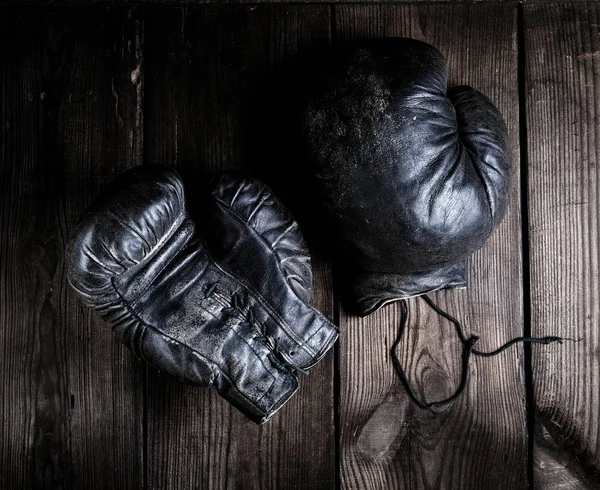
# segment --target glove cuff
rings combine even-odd
[[[466,272],[466,260],[458,263],[431,271],[417,273],[413,272],[404,274],[358,271],[349,274],[345,282],[350,285],[346,292],[347,308],[350,313],[354,313],[364,317],[372,313],[381,307],[389,303],[408,298],[417,296],[441,289],[458,288],[463,288],[467,287]]]
[[[252,421],[257,424],[262,424],[268,421],[296,392],[299,386],[299,382],[295,375],[280,373],[274,377],[273,383],[267,392],[261,395],[260,400],[253,400],[237,389],[234,383],[228,378],[221,375],[215,383],[215,387],[220,395]]]

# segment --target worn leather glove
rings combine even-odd
[[[340,282],[347,286],[346,297],[347,309],[362,315],[368,314],[386,303],[439,289],[466,286],[465,259],[482,246],[504,216],[507,203],[510,175],[510,152],[506,127],[500,114],[488,98],[470,87],[459,87],[447,92],[446,62],[438,50],[423,42],[402,38],[369,41],[332,50],[314,69],[321,76],[316,76],[305,112],[306,138],[327,225],[339,265],[339,271],[349,276]]]
[[[214,385],[221,395],[256,423],[264,423],[298,390],[298,373],[303,374],[321,358],[336,340],[338,333],[335,326],[308,304],[312,280],[310,258],[297,222],[262,182],[237,174],[222,174],[212,181],[210,198],[201,215],[208,218],[205,241],[197,233],[195,224],[186,211],[182,182],[175,171],[161,166],[141,166],[124,173],[90,206],[76,227],[67,249],[67,270],[70,283],[88,305],[97,310],[127,347],[138,357],[185,382],[202,386]]]

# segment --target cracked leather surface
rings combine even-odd
[[[305,112],[305,135],[319,197],[323,204],[330,241],[338,257],[338,269],[344,276],[346,309],[364,316],[389,302],[443,288],[466,287],[465,259],[483,245],[505,214],[510,183],[510,150],[506,126],[499,112],[488,98],[473,88],[462,86],[448,91],[446,61],[437,49],[426,43],[404,38],[386,38],[334,48],[314,66],[319,74],[313,82]]]
[[[67,250],[67,271],[70,284],[112,327],[114,332],[135,355],[184,382],[202,386],[214,386],[221,395],[257,424],[266,422],[298,389],[298,375],[318,362],[337,339],[338,328],[308,304],[312,287],[312,273],[309,253],[298,225],[288,211],[262,182],[241,174],[225,173],[213,178],[208,205],[201,212],[208,222],[202,238],[186,209],[182,182],[175,171],[164,167],[148,165],[129,170],[120,176],[92,203],[75,228]]]

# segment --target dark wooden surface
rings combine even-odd
[[[525,8],[525,38],[527,50],[527,91],[529,184],[531,291],[532,330],[535,335],[557,327],[563,335],[575,340],[555,349],[534,350],[533,377],[536,401],[535,470],[540,480],[560,482],[563,488],[600,487],[600,380],[599,223],[600,200],[598,195],[600,155],[600,7],[590,4],[584,8],[569,4]]]
[[[87,488],[134,487],[143,480],[142,425],[145,368],[115,342],[110,328],[83,307],[67,285],[62,257],[70,229],[95,194],[119,172],[142,161],[141,127],[135,122],[140,100],[130,77],[137,65],[135,49],[136,24],[129,10],[97,9],[93,12],[24,10],[0,15],[2,38],[0,50],[2,129],[0,175],[0,332],[1,352],[0,488]]]
[[[502,4],[371,5],[123,6],[118,7],[0,8],[0,488],[257,488],[359,488],[597,488],[600,484],[600,374],[598,272],[598,195],[600,70],[599,8],[593,4]],[[90,200],[121,171],[148,160],[173,166],[181,172],[193,197],[194,183],[217,169],[246,168],[264,177],[299,214],[297,190],[281,187],[281,175],[300,164],[282,117],[294,96],[293,84],[282,83],[289,63],[319,47],[348,40],[382,35],[415,37],[435,44],[448,58],[451,84],[468,83],[489,95],[506,118],[513,147],[514,178],[508,216],[486,246],[469,261],[469,289],[435,294],[434,298],[481,338],[479,347],[491,350],[513,336],[559,334],[579,341],[551,347],[513,348],[495,359],[473,359],[469,389],[459,401],[447,409],[425,412],[412,405],[394,373],[389,354],[400,316],[394,304],[363,320],[345,314],[336,303],[330,265],[315,251],[315,305],[341,325],[341,342],[302,382],[299,393],[265,426],[254,426],[212,391],[183,386],[134,360],[102,321],[85,308],[66,283],[62,254],[71,229]],[[412,299],[410,325],[399,354],[419,394],[429,399],[447,396],[458,383],[460,349],[452,327]]]
[[[0,0],[0,6],[14,6],[49,5],[54,6],[109,5],[128,6],[151,5],[191,6],[196,5],[232,5],[255,4],[358,4],[386,4],[390,5],[399,4],[466,3],[477,3],[500,4],[515,7],[519,4],[534,4],[547,3],[555,0],[434,0],[315,0]],[[572,0],[572,3],[586,3],[586,0]]]

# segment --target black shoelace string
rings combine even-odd
[[[468,382],[469,368],[469,362],[471,355],[486,357],[498,355],[516,343],[523,342],[546,344],[557,342],[562,343],[562,337],[551,336],[539,338],[531,337],[517,337],[507,342],[497,349],[490,352],[480,351],[474,347],[480,337],[474,336],[466,337],[459,321],[436,305],[427,295],[421,296],[429,306],[439,315],[452,322],[463,346],[461,376],[459,386],[451,396],[442,400],[430,402],[425,402],[419,399],[408,379],[398,356],[398,347],[408,323],[409,312],[408,301],[404,299],[400,301],[401,318],[397,337],[391,349],[392,362],[409,396],[417,406],[423,409],[446,406],[456,400],[463,392]]]

